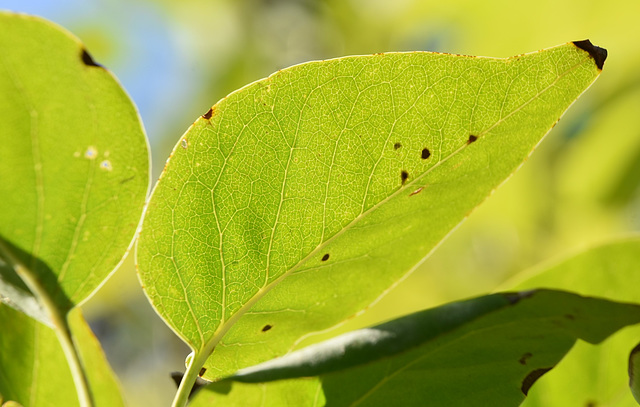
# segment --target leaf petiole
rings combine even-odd
[[[36,297],[48,313],[53,324],[54,330],[64,353],[71,372],[79,401],[80,407],[93,407],[93,402],[89,386],[87,375],[80,358],[78,350],[73,340],[73,336],[67,318],[67,313],[59,309],[42,286],[38,278],[17,258],[11,252],[0,239],[0,256],[8,263]]]

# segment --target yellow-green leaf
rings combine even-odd
[[[607,52],[583,41],[505,59],[483,58],[420,52],[351,57],[303,64],[282,70],[227,96],[198,119],[177,144],[151,197],[136,250],[143,288],[159,314],[195,351],[195,364],[201,364],[217,344],[203,377],[213,379],[293,350],[302,338],[340,323],[366,307],[411,270],[478,205],[521,164],[568,107],[598,77]]]
[[[79,40],[58,26],[36,17],[2,12],[0,18],[0,158],[0,299],[45,322],[50,322],[38,307],[46,296],[51,306],[63,313],[87,299],[118,265],[131,242],[140,218],[149,181],[148,170],[149,164],[146,140],[136,109],[113,75],[94,61]]]

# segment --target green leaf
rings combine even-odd
[[[213,379],[290,351],[307,335],[339,324],[368,306],[415,267],[453,229],[500,184],[517,169],[572,102],[597,78],[607,52],[582,41],[507,59],[481,58],[420,52],[351,57],[292,66],[232,93],[198,119],[176,145],[150,200],[136,251],[141,281],[152,304],[173,330],[195,350],[196,365],[216,349],[203,377]]]
[[[532,391],[524,406],[528,407],[558,405],[629,407],[637,405],[628,389],[629,380],[627,374],[629,354],[640,338],[640,327],[630,327],[610,338],[600,346],[593,347],[579,342],[573,351],[551,372],[540,381]],[[581,252],[569,258],[556,263],[543,265],[523,274],[515,281],[507,284],[502,288],[519,290],[540,287],[552,289],[570,289],[582,295],[603,297],[611,300],[640,303],[640,274],[637,269],[640,262],[640,237],[633,237],[607,243]]]
[[[240,371],[228,380],[247,382],[260,382],[318,376],[322,394],[318,395],[318,389],[303,379],[299,390],[279,382],[273,384],[282,390],[295,393],[300,397],[306,393],[306,401],[297,405],[318,405],[316,401],[324,399],[320,405],[343,406],[351,405],[378,406],[394,405],[399,399],[406,406],[428,405],[433,406],[518,406],[536,380],[556,365],[578,338],[596,344],[623,327],[640,322],[640,306],[580,296],[562,291],[539,290],[517,293],[501,293],[450,304],[417,313],[371,328],[351,332],[254,367]],[[262,394],[261,405],[276,405],[278,391],[270,391],[271,383],[228,388],[229,384],[218,383],[196,396],[193,405],[237,405],[241,397]],[[215,393],[227,391],[227,396]]]
[[[41,309],[44,298],[63,314],[89,297],[118,265],[131,242],[140,218],[149,181],[147,143],[136,109],[111,73],[95,63],[78,39],[54,24],[36,17],[3,12],[0,16],[0,173],[0,259],[0,299],[46,323],[52,324]]]
[[[24,407],[63,406],[79,406],[73,379],[66,362],[65,356],[52,329],[7,306],[0,304],[0,323],[3,333],[0,338],[0,393],[6,402],[10,400],[21,403]],[[97,340],[84,320],[79,309],[75,309],[69,315],[69,321],[75,343],[79,350],[83,364],[88,367],[88,377],[96,407],[124,406],[117,382]]]

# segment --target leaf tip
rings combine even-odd
[[[591,41],[587,39],[580,41],[574,41],[573,44],[577,47],[589,53],[591,57],[595,62],[599,70],[602,70],[605,61],[608,55],[607,50],[594,45],[590,42]]]

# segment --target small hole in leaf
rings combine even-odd
[[[421,153],[421,157],[422,159],[426,159],[430,157],[431,153],[430,152],[427,148],[424,148]]]
[[[401,173],[401,180],[403,186],[409,177],[409,173],[406,170],[402,170]]]
[[[272,327],[273,326],[268,324],[266,325],[262,328],[262,332],[266,332],[270,330]]]
[[[394,145],[394,150],[397,150],[402,147],[402,144],[400,142],[396,142]]]
[[[470,144],[476,141],[479,138],[475,135],[469,135],[469,137],[467,143],[468,144]]]
[[[321,260],[323,261],[327,261],[329,259],[330,255],[328,253],[324,255]]]
[[[203,376],[205,374],[206,370],[206,368],[204,367],[202,367],[199,373],[199,376]]]

